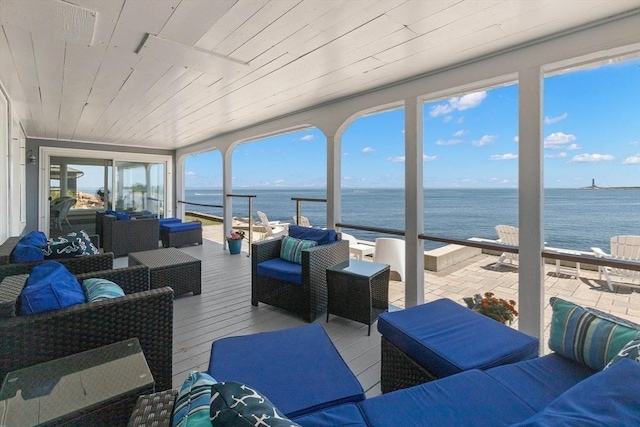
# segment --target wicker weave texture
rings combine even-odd
[[[173,248],[166,248],[129,254],[129,265],[147,265],[150,269],[150,281],[152,289],[167,286],[173,287],[175,295],[179,295],[191,292],[195,295],[201,294],[201,284],[202,280],[201,271],[201,261],[198,259]]]
[[[8,372],[131,338],[138,338],[151,371],[159,389],[169,389],[172,385],[173,289],[167,287],[159,289],[132,293],[119,298],[77,305],[63,309],[32,315],[0,320],[0,334],[3,344],[0,348],[0,377],[4,378]],[[149,289],[148,269],[142,266],[115,272],[106,272],[106,277],[117,277],[116,282],[122,285],[124,290]],[[89,277],[100,277],[99,273],[92,273]]]
[[[306,322],[312,322],[327,309],[327,296],[326,268],[349,259],[349,246],[346,240],[318,246],[302,251],[302,284],[299,285],[257,275],[257,267],[260,263],[280,256],[281,239],[273,239],[252,244],[252,304],[256,306],[261,302],[278,307],[300,314]]]
[[[0,265],[9,264],[11,263],[10,256],[13,249],[20,239],[22,237],[9,237],[5,242],[0,245]]]
[[[48,261],[55,261],[62,264],[73,274],[79,274],[97,271],[109,270],[113,268],[113,263],[114,257],[112,253],[101,253],[103,254],[90,255],[72,258],[48,260],[37,262],[24,263],[0,265],[0,281],[9,276],[24,274],[30,274],[34,267]]]
[[[171,232],[160,229],[160,235],[162,242],[163,247],[177,247],[196,244],[202,244],[202,229],[180,231],[178,232]]]
[[[128,423],[128,427],[169,427],[173,423],[171,419],[177,391],[172,389],[156,393],[140,396],[132,413]]]
[[[381,339],[381,389],[383,393],[410,387],[437,379],[438,377],[420,365],[397,347],[382,336]]]
[[[102,231],[101,242],[103,243],[105,252],[113,252],[116,257],[127,255],[132,252],[136,252],[157,249],[159,245],[158,239],[159,233],[159,221],[155,218],[142,218],[126,221],[116,221],[114,216],[108,215],[102,215]]]

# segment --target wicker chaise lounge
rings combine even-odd
[[[126,268],[78,275],[79,280],[94,277],[101,277],[119,284],[125,292],[124,297],[83,304],[34,315],[0,318],[0,334],[3,343],[0,347],[0,378],[4,378],[8,372],[131,338],[138,338],[158,390],[168,389],[172,387],[173,290],[169,287],[150,290],[149,279],[149,270],[145,265]],[[2,284],[4,295],[11,290],[19,292],[26,280],[26,275],[7,277]]]

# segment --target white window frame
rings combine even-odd
[[[101,159],[111,161],[111,165],[114,171],[117,162],[126,162],[163,163],[165,166],[165,187],[164,191],[165,203],[165,216],[169,217],[173,216],[173,183],[172,179],[173,163],[173,158],[169,155],[159,155],[140,153],[125,153],[109,151],[104,151],[75,148],[63,148],[44,146],[40,146],[39,152],[40,164],[39,176],[38,213],[38,221],[39,229],[48,231],[50,226],[50,216],[49,203],[48,199],[50,195],[49,187],[50,183],[50,161],[51,157],[60,157],[83,158]],[[116,174],[113,172],[112,177],[111,188],[116,189]]]

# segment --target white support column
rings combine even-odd
[[[60,185],[60,197],[68,196],[68,169],[67,165],[66,160],[62,160],[60,164],[59,177],[60,177],[59,181]]]
[[[335,224],[341,221],[341,131],[340,134],[326,136],[327,144],[327,222],[326,227],[331,229],[335,228]]]
[[[418,98],[410,98],[405,100],[405,233],[405,299],[406,307],[413,306],[424,303],[424,251],[422,241],[416,237],[424,231],[424,219],[423,160],[423,102]]]
[[[232,206],[232,198],[226,195],[232,193],[232,160],[233,148],[228,148],[221,152],[223,159],[222,171],[223,173],[223,193],[222,191],[223,199],[223,235],[226,236],[230,235],[232,228],[232,219],[233,215]],[[224,249],[227,249],[226,239],[223,239],[224,243]],[[250,222],[253,219],[249,218]]]
[[[542,72],[539,67],[519,71],[519,225],[519,330],[542,340],[544,331],[544,267],[541,251],[544,247],[543,196],[543,140],[542,129],[543,107],[543,87]]]

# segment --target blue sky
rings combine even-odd
[[[549,77],[544,80],[545,151],[544,182],[546,188],[572,188],[590,185],[593,177],[599,186],[640,186],[640,60],[635,60]],[[431,188],[517,188],[518,162],[518,85],[511,85],[427,103],[424,108],[424,186]],[[326,186],[326,144],[324,135],[318,129],[310,129],[239,145],[233,155],[234,188],[268,188],[272,187],[321,188]],[[396,188],[404,186],[404,111],[400,109],[360,118],[347,129],[342,140],[342,187],[347,188]],[[220,187],[222,183],[220,152],[209,152],[186,159],[187,187]]]

